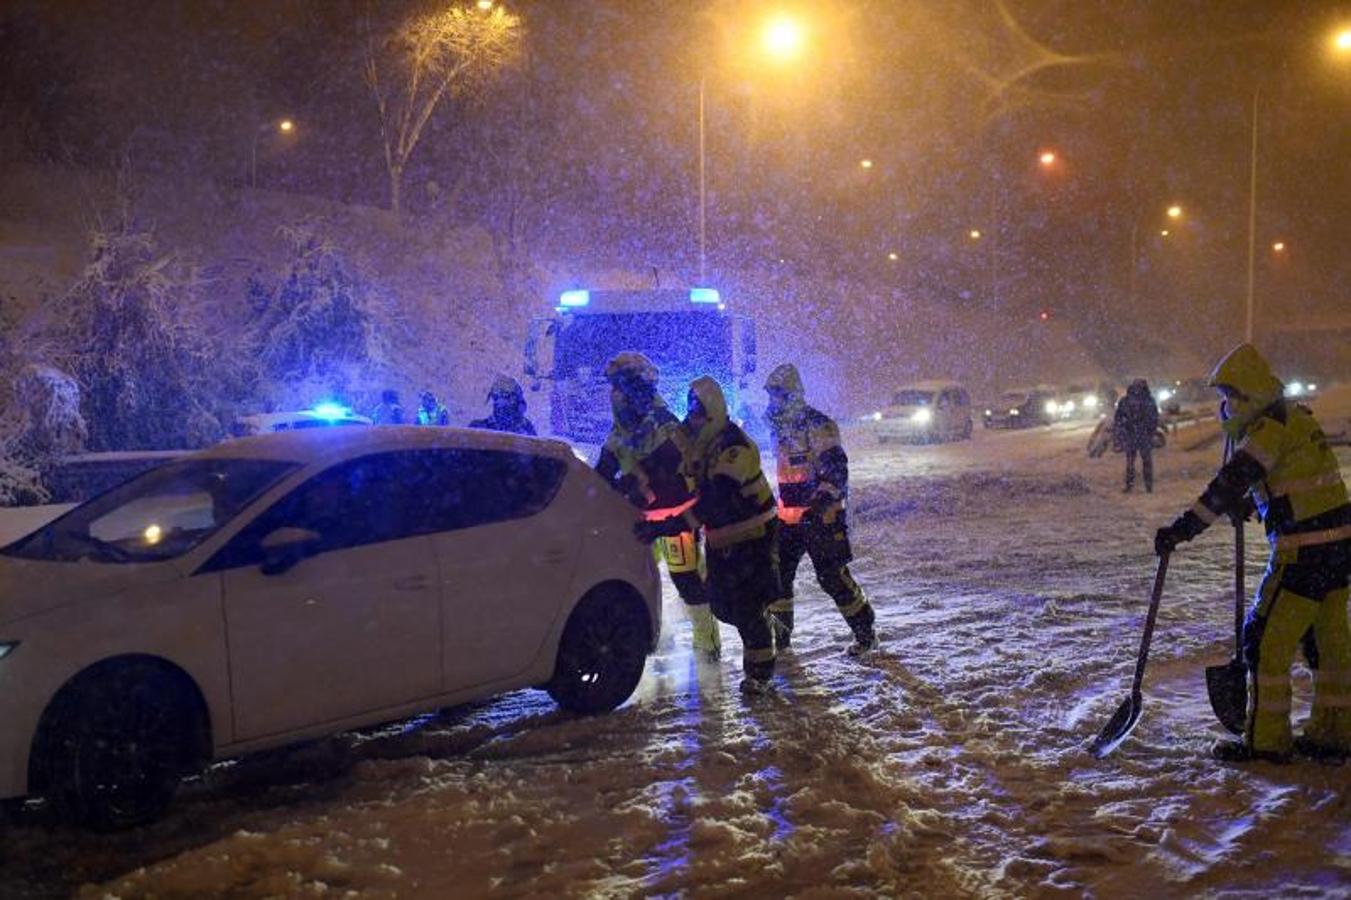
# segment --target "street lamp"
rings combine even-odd
[[[1285,252],[1286,246],[1285,242],[1281,241],[1277,241],[1272,244],[1272,251],[1279,254]]]
[[[256,187],[256,172],[257,150],[258,141],[260,136],[275,129],[278,133],[289,135],[295,131],[295,122],[287,117],[275,122],[263,122],[254,132],[251,143],[250,164],[250,187]]]
[[[1049,167],[1055,164],[1057,160],[1057,155],[1052,151],[1043,151],[1039,156],[1039,162],[1043,168]]]
[[[974,241],[975,240],[979,240],[982,236],[982,232],[978,229],[971,229],[968,233],[969,238]]]
[[[1135,216],[1132,225],[1130,236],[1130,257],[1128,299],[1128,303],[1133,306],[1136,292],[1138,261],[1139,254],[1138,245],[1138,236],[1139,228],[1146,215],[1142,213]],[[1180,205],[1174,204],[1166,208],[1165,214],[1169,220],[1178,221],[1183,215],[1183,210]],[[1170,229],[1164,228],[1159,231],[1160,237],[1167,238],[1172,234]]]
[[[860,167],[865,170],[872,169],[874,164],[872,159],[865,158],[860,161]]]
[[[706,137],[706,74],[701,69],[699,83],[698,110],[699,195],[699,278],[701,285],[706,280],[707,256],[707,176]],[[806,31],[798,20],[781,13],[768,21],[762,34],[762,47],[767,55],[776,60],[787,61],[797,56],[806,44]],[[864,168],[871,167],[871,161],[865,160]]]
[[[1351,53],[1351,26],[1341,30],[1334,35],[1333,42],[1334,49],[1339,53]]]

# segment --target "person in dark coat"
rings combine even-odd
[[[1159,411],[1145,379],[1137,379],[1129,385],[1125,396],[1117,403],[1113,425],[1113,441],[1119,443],[1126,455],[1125,492],[1133,491],[1135,479],[1135,455],[1140,454],[1145,488],[1147,492],[1152,492],[1153,483],[1152,442],[1159,423]]]
[[[404,411],[397,390],[387,389],[382,391],[380,404],[376,407],[371,416],[374,425],[404,425]]]
[[[521,385],[514,379],[505,375],[498,375],[490,386],[486,399],[492,406],[492,414],[487,417],[474,420],[469,423],[470,428],[491,430],[533,436],[537,434],[535,428],[526,415],[527,406]]]

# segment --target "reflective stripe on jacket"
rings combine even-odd
[[[814,498],[824,494],[836,506],[842,505],[847,495],[848,479],[848,461],[841,442],[838,426],[828,416],[809,406],[802,406],[783,415],[769,417],[773,438],[780,499],[780,516],[786,524],[794,525],[800,523]]]

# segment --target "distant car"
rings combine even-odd
[[[1190,378],[1150,384],[1151,392],[1161,412],[1167,414],[1178,414],[1185,410],[1196,410],[1213,405],[1216,395],[1214,389],[1208,386],[1208,378]]]
[[[894,393],[888,406],[870,416],[880,443],[892,440],[915,442],[935,442],[970,439],[972,431],[971,400],[965,388],[955,382],[929,381],[908,386]]]
[[[1298,379],[1286,381],[1284,394],[1288,398],[1302,401],[1312,399],[1318,395],[1319,387],[1317,383]]]
[[[106,829],[152,820],[169,804],[180,778],[208,761],[400,718],[525,687],[543,686],[562,707],[585,714],[611,710],[634,691],[660,630],[660,588],[651,552],[630,533],[636,514],[562,443],[475,429],[394,427],[296,431],[245,438],[171,461],[99,496],[0,551],[0,798],[45,795],[67,817]]]
[[[983,419],[985,428],[1022,428],[1050,424],[1054,416],[1055,392],[1049,388],[1038,387],[1008,390],[984,410]]]
[[[359,415],[347,408],[337,404],[320,404],[312,409],[246,415],[238,418],[231,430],[232,436],[239,437],[319,427],[361,425],[371,425],[374,421],[366,416]]]
[[[1081,382],[1068,385],[1058,391],[1054,401],[1056,405],[1052,415],[1060,419],[1089,420],[1100,418],[1113,413],[1117,391],[1109,385]]]

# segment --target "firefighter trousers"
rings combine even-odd
[[[692,530],[670,537],[661,537],[654,546],[657,559],[665,563],[673,584],[682,600],[692,625],[692,648],[714,656],[720,652],[721,642],[717,623],[709,610],[704,561],[697,535]]]
[[[707,555],[709,601],[713,614],[720,620],[738,629],[743,647],[743,670],[747,678],[766,680],[774,673],[776,652],[769,620],[768,606],[779,594],[779,577],[777,551],[779,523],[772,521],[766,525],[766,534],[721,548],[708,548]]]
[[[1351,638],[1347,631],[1348,577],[1346,565],[1351,555],[1351,542],[1343,542],[1347,549],[1340,554],[1310,547],[1300,553],[1311,558],[1289,563],[1271,559],[1258,592],[1257,600],[1244,625],[1244,661],[1249,673],[1249,707],[1244,739],[1254,750],[1282,754],[1292,751],[1290,670],[1296,650],[1301,647],[1314,675],[1314,698],[1304,736],[1326,748],[1351,752]]]
[[[848,569],[852,554],[844,511],[836,511],[833,521],[826,522],[812,515],[800,524],[780,527],[779,566],[782,591],[770,608],[786,640],[794,625],[794,584],[799,566],[804,555],[810,557],[819,585],[832,599],[857,639],[871,639],[875,615],[861,588]]]

